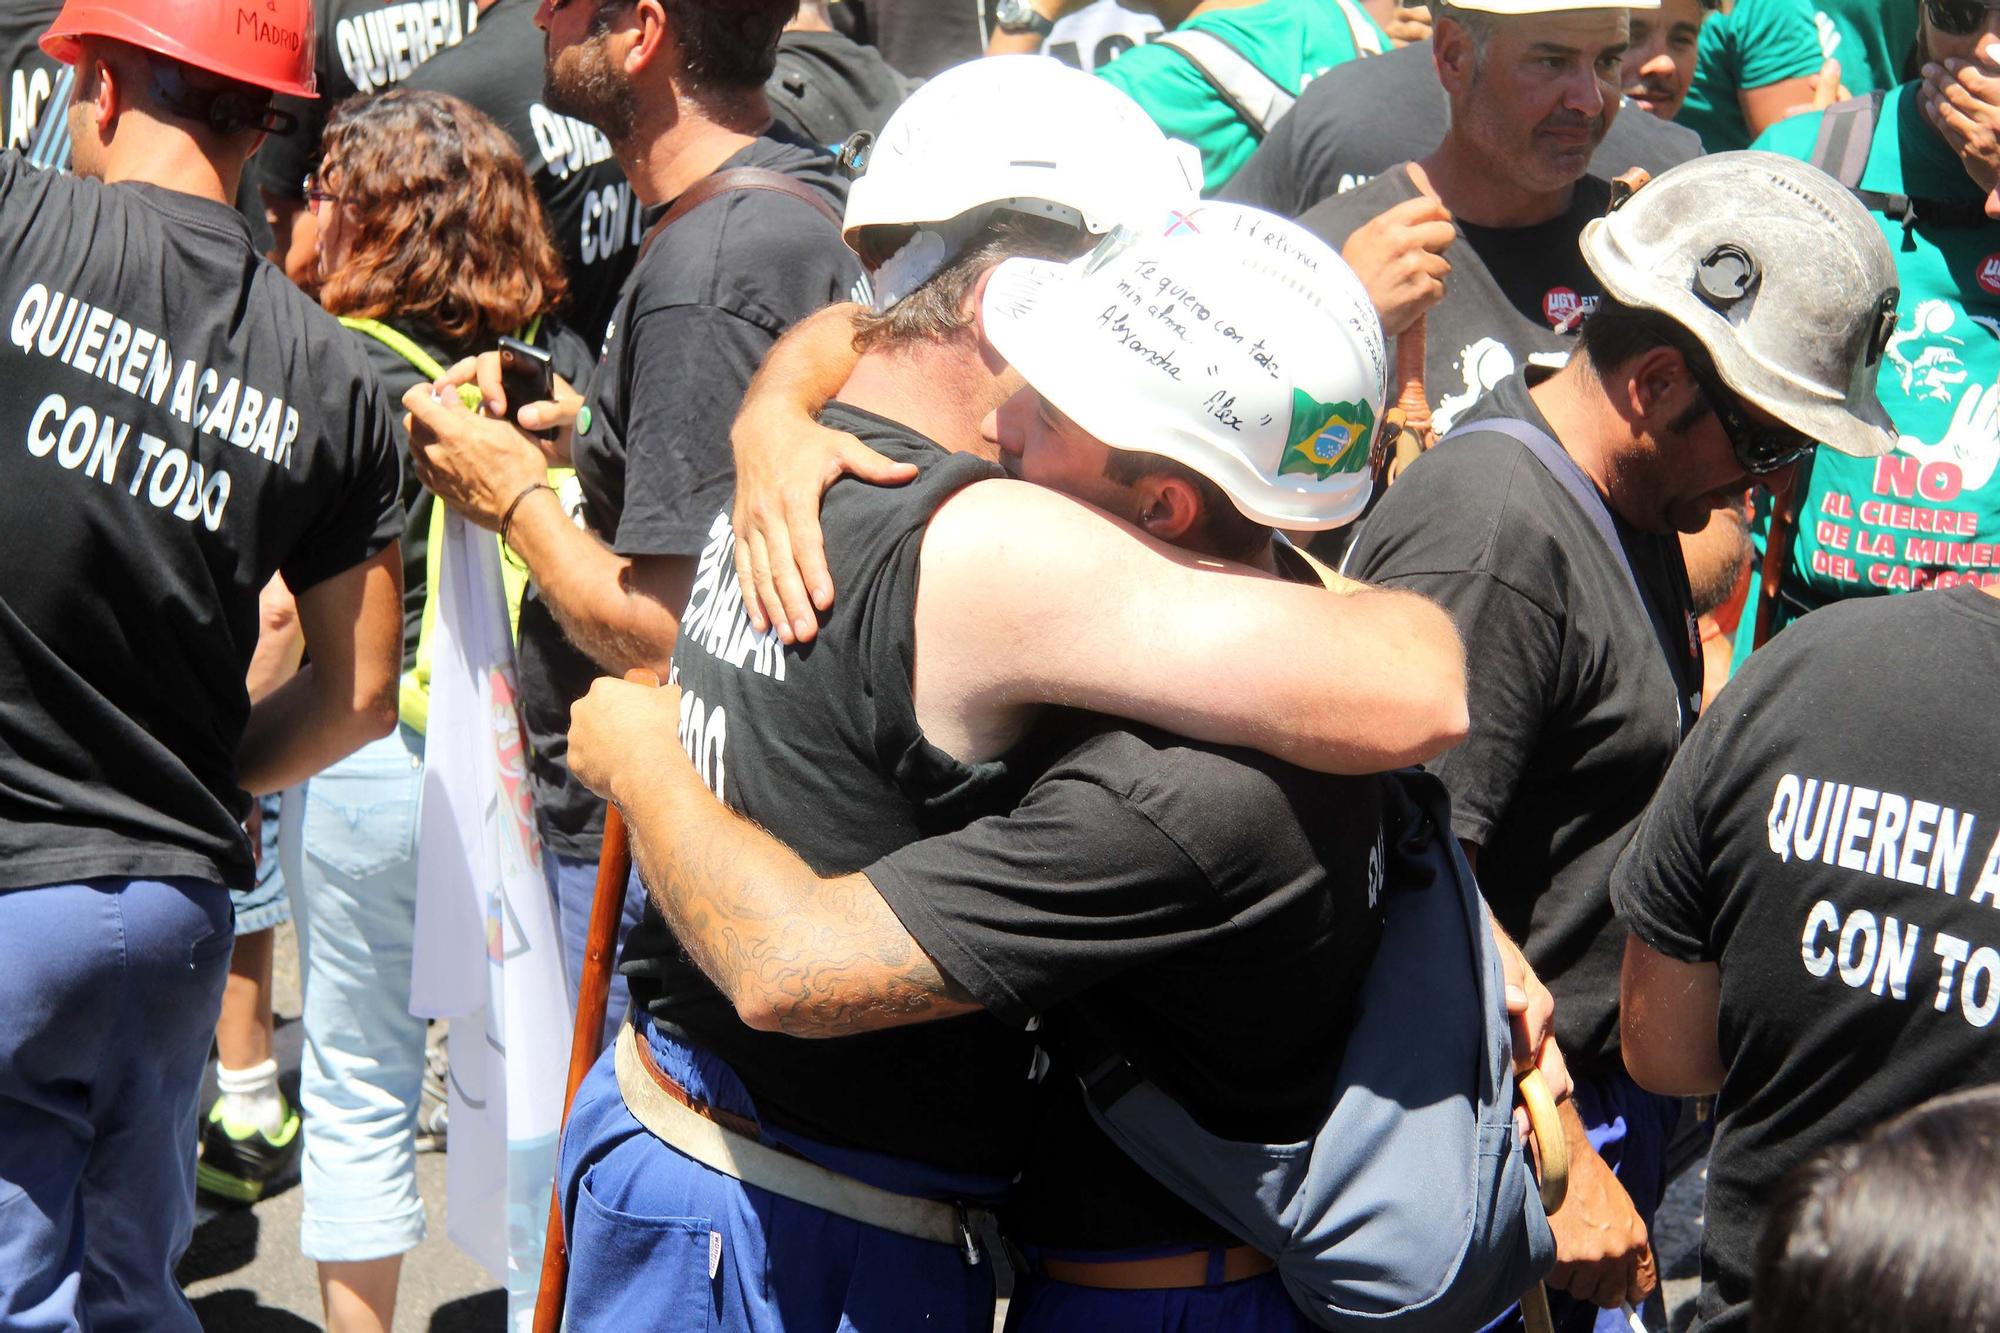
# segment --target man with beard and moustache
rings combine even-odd
[[[1582,232],[1581,249],[1606,298],[1584,322],[1577,353],[1555,374],[1530,367],[1484,398],[1453,437],[1416,460],[1366,519],[1344,567],[1353,576],[1437,597],[1478,651],[1469,675],[1471,736],[1431,765],[1452,795],[1453,823],[1500,924],[1517,935],[1556,998],[1556,1031],[1577,1090],[1563,1116],[1571,1149],[1569,1200],[1553,1218],[1559,1259],[1550,1283],[1575,1297],[1562,1326],[1589,1329],[1596,1306],[1638,1301],[1653,1287],[1647,1229],[1664,1185],[1664,1150],[1680,1104],[1640,1089],[1620,1063],[1618,971],[1625,940],[1606,889],[1612,869],[1700,710],[1701,663],[1687,574],[1674,533],[1700,530],[1714,509],[1737,505],[1754,476],[1782,476],[1821,439],[1846,454],[1878,456],[1893,438],[1872,386],[1896,305],[1896,272],[1888,248],[1856,202],[1824,173],[1770,153],[1733,153],[1703,158],[1668,172]]]
[[[604,816],[604,803],[572,780],[565,763],[569,707],[598,674],[648,666],[665,675],[712,516],[734,487],[728,428],[755,368],[786,326],[848,293],[860,271],[836,224],[845,186],[831,158],[772,126],[764,85],[795,0],[636,0],[632,3],[545,5],[536,15],[548,35],[544,104],[603,130],[642,207],[668,209],[645,243],[615,307],[586,401],[564,387],[558,403],[534,405],[522,424],[558,432],[547,446],[509,421],[463,413],[422,413],[411,440],[423,481],[445,503],[502,536],[533,577],[520,614],[521,686],[536,812],[558,900],[572,990],[579,978]],[[574,464],[581,493],[581,524],[544,476],[551,461]],[[606,1025],[614,1024],[626,1005],[625,981],[617,978]],[[627,923],[637,920],[644,893],[634,877],[626,901]],[[520,407],[493,393],[488,410],[499,415]]]
[[[1575,320],[1597,302],[1601,290],[1576,249],[1585,223],[1606,213],[1610,182],[1588,172],[1592,157],[1618,110],[1621,61],[1627,46],[1627,8],[1593,0],[1475,0],[1467,5],[1436,4],[1433,52],[1438,77],[1451,99],[1450,123],[1443,140],[1427,155],[1307,210],[1300,222],[1335,246],[1366,283],[1388,334],[1399,336],[1422,314],[1427,314],[1425,380],[1440,435],[1476,400],[1527,364],[1560,365],[1570,351]]]
[[[428,61],[404,80],[404,86],[456,95],[493,118],[515,140],[545,210],[570,284],[570,295],[562,319],[594,349],[601,341],[644,231],[643,212],[601,129],[550,109],[541,93],[546,42],[534,22],[539,0],[486,0],[477,27],[463,42]]]
[[[316,262],[314,243],[317,230],[305,196],[305,180],[318,163],[320,137],[332,106],[356,93],[374,92],[401,82],[430,58],[466,39],[494,0],[323,0],[316,8],[315,64],[318,93],[317,99],[280,99],[278,108],[298,119],[295,133],[266,142],[252,171],[264,208],[275,262],[308,288]]]
[[[1244,203],[1296,218],[1325,199],[1351,190],[1438,147],[1449,126],[1450,101],[1438,78],[1430,37],[1341,68],[1338,77],[1317,80],[1304,91],[1292,111],[1271,130],[1258,150],[1217,195],[1222,200]],[[1591,173],[1608,180],[1636,166],[1655,175],[1701,154],[1700,140],[1690,131],[1650,116],[1626,115],[1612,119],[1590,165]]]

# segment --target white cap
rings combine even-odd
[[[1658,10],[1661,0],[1449,0],[1453,7],[1503,16],[1533,15],[1582,10],[1603,9]]]
[[[1122,227],[1088,255],[1067,264],[1018,257],[1001,263],[987,284],[982,309],[986,337],[1038,393],[1087,432],[1109,446],[1167,456],[1210,479],[1252,520],[1287,530],[1315,530],[1336,527],[1358,516],[1370,493],[1386,386],[1384,343],[1378,318],[1359,279],[1332,248],[1293,222],[1247,206],[1211,202],[1173,212],[1144,231]]]
[[[1134,99],[1107,82],[1043,56],[983,57],[945,70],[916,90],[892,115],[867,152],[864,172],[850,187],[843,223],[843,238],[859,252],[858,232],[871,227],[919,227],[934,234],[911,241],[912,253],[894,285],[905,292],[947,262],[983,227],[992,211],[1002,209],[1063,219],[1091,234],[1103,234],[1122,222],[1144,220],[1198,199],[1203,177],[1196,148],[1167,139]]]

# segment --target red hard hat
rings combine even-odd
[[[115,39],[219,76],[281,94],[316,97],[314,20],[312,0],[69,0],[39,43],[44,52],[67,65],[77,62],[79,38],[96,37]]]

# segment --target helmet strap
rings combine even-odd
[[[218,134],[230,134],[253,129],[269,134],[288,135],[297,129],[298,117],[273,106],[271,92],[233,83],[221,88],[200,88],[190,81],[182,64],[169,58],[155,57],[149,60],[153,76],[153,92],[159,103],[180,116],[202,124]]]

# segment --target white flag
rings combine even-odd
[[[525,1333],[531,1322],[554,1172],[572,1026],[554,903],[543,870],[528,786],[513,651],[497,544],[492,535],[448,512],[433,589],[436,610],[418,866],[417,929],[412,980],[412,1013],[451,1020],[446,1220],[448,1235],[509,1290],[509,1324]]]

